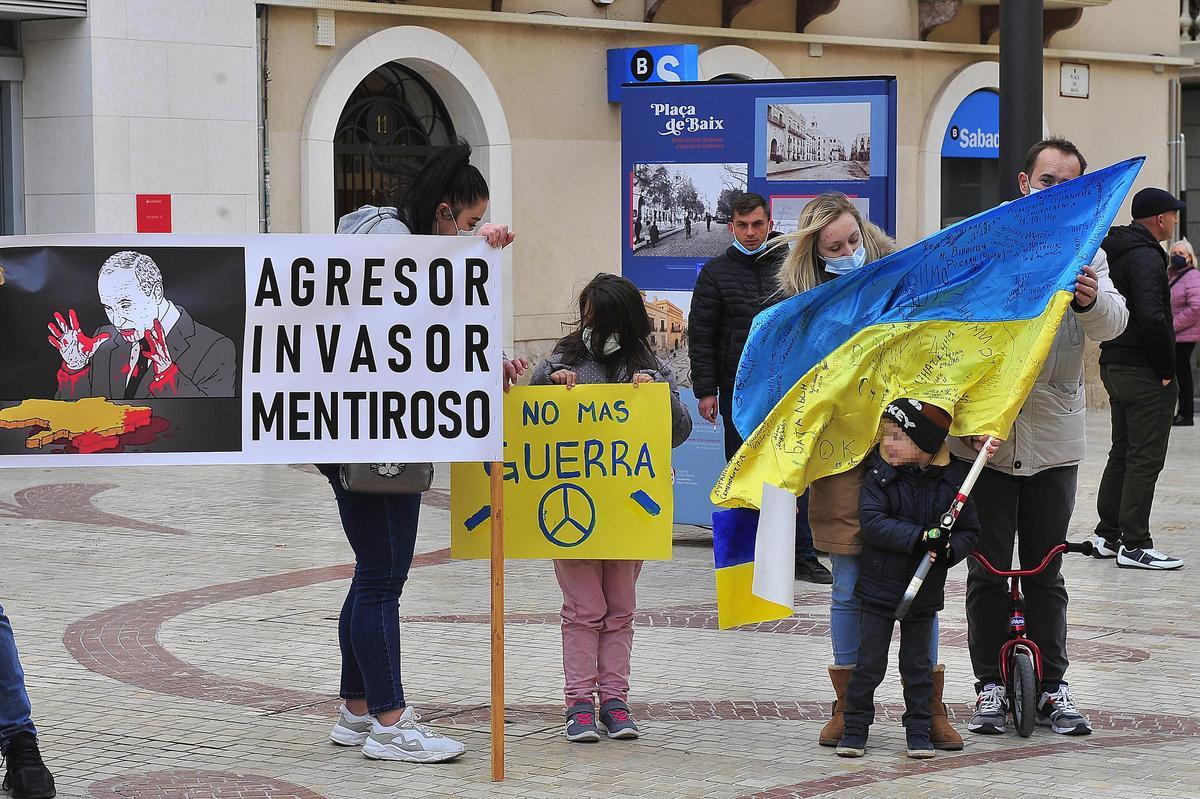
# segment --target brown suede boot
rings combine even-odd
[[[819,742],[821,746],[835,747],[839,744],[844,734],[844,723],[845,697],[854,667],[853,665],[844,666],[832,665],[827,668],[834,689],[836,698],[832,708],[832,717],[822,728],[819,735]]]
[[[932,674],[933,688],[930,701],[931,722],[930,737],[935,748],[941,750],[961,750],[963,746],[963,739],[949,722],[946,707],[943,701],[945,666],[939,663],[933,667]]]

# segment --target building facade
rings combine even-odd
[[[645,305],[651,324],[651,347],[658,355],[668,355],[678,352],[686,343],[686,318],[682,309],[668,300],[645,301]]]
[[[897,240],[907,245],[994,200],[948,172],[942,144],[957,109],[972,93],[999,89],[997,4],[988,0],[844,0],[833,2],[698,0],[426,0],[423,4],[333,0],[71,0],[36,3],[38,10],[10,23],[9,49],[0,30],[0,157],[5,158],[3,211],[9,233],[135,231],[142,195],[168,195],[175,232],[331,232],[339,214],[364,203],[385,204],[397,186],[382,167],[416,163],[432,148],[460,137],[471,143],[492,191],[490,219],[512,224],[519,238],[506,253],[507,341],[523,354],[538,357],[558,338],[578,287],[597,271],[620,269],[620,106],[606,101],[607,49],[685,43],[698,45],[701,80],[877,75],[898,77]],[[1046,132],[1068,136],[1096,167],[1138,154],[1149,156],[1138,183],[1180,189],[1182,156],[1169,143],[1179,140],[1179,80],[1195,62],[1181,53],[1180,0],[1053,0],[1047,3],[1043,106]],[[772,151],[791,160],[869,159],[870,141],[865,133],[845,142],[825,135],[797,114],[778,112]],[[643,211],[669,225],[679,224],[680,212],[647,200]],[[1138,109],[1114,120],[1115,109]]]

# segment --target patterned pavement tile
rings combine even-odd
[[[445,469],[424,504],[416,562],[401,604],[406,690],[427,721],[468,744],[462,761],[433,767],[380,763],[326,743],[337,687],[336,617],[351,569],[328,486],[310,466],[19,470],[0,471],[0,537],[5,555],[2,601],[16,629],[45,752],[64,797],[218,799],[421,797],[839,797],[1016,797],[1069,794],[1093,797],[1200,797],[1200,590],[1188,571],[1150,575],[1079,557],[1069,558],[1071,684],[1097,731],[1086,739],[1065,739],[1038,728],[1032,738],[967,736],[966,749],[921,763],[904,758],[899,682],[890,676],[879,691],[880,712],[866,759],[845,762],[814,742],[829,707],[828,588],[798,583],[794,619],[732,631],[717,631],[707,531],[677,527],[674,561],[647,564],[639,584],[631,702],[646,734],[640,741],[573,745],[561,738],[561,645],[556,623],[561,597],[548,562],[511,562],[507,565],[506,782],[489,782],[488,591],[486,563],[449,561]],[[1175,429],[1152,520],[1159,546],[1187,558],[1199,502],[1191,479],[1200,466],[1193,429]],[[961,570],[951,576],[940,638],[951,716],[962,730],[972,697]],[[1103,414],[1090,417],[1091,455],[1081,470],[1073,538],[1089,532],[1108,431]]]

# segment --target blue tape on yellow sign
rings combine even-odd
[[[570,390],[558,386],[518,387],[505,396],[505,450],[504,477],[505,557],[519,559],[670,559],[672,522],[670,407],[666,384],[652,383],[635,388],[627,384],[579,385]],[[454,558],[487,558],[490,552],[490,478],[484,464],[453,464],[451,553]]]

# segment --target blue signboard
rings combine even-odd
[[[976,158],[999,159],[999,101],[997,92],[986,90],[978,90],[967,96],[955,110],[945,132],[941,152],[943,158]]]
[[[660,319],[654,343],[657,353],[681,380],[684,393],[691,393],[686,324],[695,279],[701,267],[733,244],[728,227],[731,200],[747,190],[767,198],[776,230],[794,232],[801,209],[816,195],[833,190],[847,194],[866,217],[894,235],[896,210],[896,83],[893,77],[641,85],[622,86],[622,273],[644,290],[652,318]],[[673,453],[676,522],[707,525],[712,509],[707,496],[725,463],[721,428],[701,420],[692,398],[693,437]]]
[[[621,85],[628,83],[673,83],[699,80],[699,50],[696,44],[612,49],[607,50],[608,102],[619,102]]]

